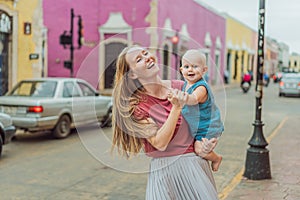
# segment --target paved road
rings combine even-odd
[[[47,134],[32,135],[28,134],[19,134],[16,141],[4,147],[3,156],[0,162],[0,181],[1,199],[68,199],[110,199],[114,200],[125,199],[144,199],[147,176],[148,159],[142,155],[129,162],[110,155],[110,147],[111,129],[100,130],[94,127],[80,131],[63,140],[54,140]],[[219,193],[223,192],[224,188],[229,185],[232,179],[240,172],[244,165],[248,140],[252,136],[255,108],[254,87],[248,94],[243,94],[238,87],[231,87],[226,89],[226,95],[220,90],[216,90],[216,97],[219,103],[225,120],[225,131],[217,147],[216,151],[224,156],[219,172],[215,173],[215,177]],[[269,87],[264,89],[263,110],[264,133],[266,137],[275,129],[285,116],[300,115],[299,98],[278,98],[277,85],[271,83]]]

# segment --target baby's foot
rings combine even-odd
[[[220,165],[222,160],[222,156],[218,156],[218,159],[216,161],[212,161],[211,166],[213,171],[216,171],[214,172],[218,171],[218,169]]]

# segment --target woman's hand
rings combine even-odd
[[[185,92],[181,91],[177,89],[170,89],[169,93],[168,94],[168,99],[172,104],[172,105],[181,109],[186,103],[188,99],[188,94]]]

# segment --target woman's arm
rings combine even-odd
[[[187,94],[178,90],[174,90],[172,95],[168,98],[171,103],[172,103],[172,107],[170,112],[166,121],[154,136],[147,138],[148,142],[154,147],[160,151],[164,151],[167,147],[174,133],[176,126],[178,120],[181,113],[181,110],[184,104],[187,100]]]
[[[204,103],[207,99],[207,91],[205,87],[204,86],[200,86],[198,87],[194,90],[192,94],[188,94],[188,96],[186,104],[189,105],[195,105],[199,103]]]

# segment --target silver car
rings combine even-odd
[[[10,91],[4,96],[0,97],[0,107],[1,111],[10,115],[16,128],[31,132],[50,130],[55,138],[64,138],[68,136],[72,128],[85,125],[92,123],[96,123],[101,122],[100,126],[103,127],[111,124],[112,97],[100,95],[89,83],[81,79],[75,78],[38,78],[36,79],[22,80]]]
[[[284,73],[282,77],[279,84],[279,96],[292,95],[300,96],[300,73]]]
[[[16,129],[12,124],[12,121],[10,116],[6,114],[2,113],[0,113],[0,157],[2,153],[2,146],[9,143],[14,135],[15,135]]]

